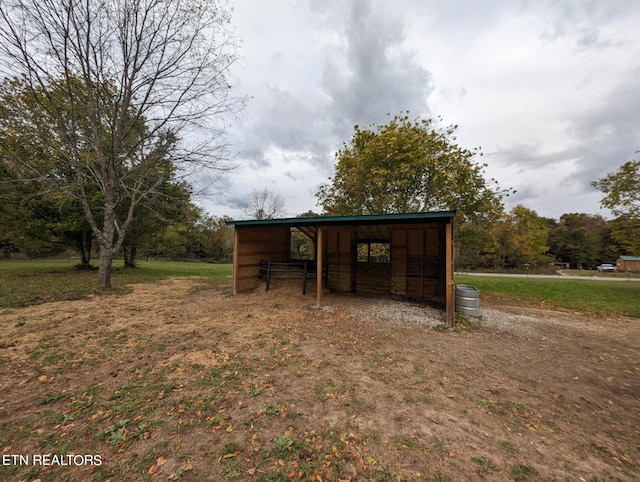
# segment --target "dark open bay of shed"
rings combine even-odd
[[[323,289],[354,294],[403,297],[435,303],[443,306],[448,326],[453,325],[454,315],[453,248],[453,222],[456,211],[441,211],[403,214],[316,217],[234,221],[227,222],[235,227],[234,235],[233,289],[235,294],[255,290],[260,284],[261,262],[286,263],[296,261],[291,259],[291,247],[292,229],[301,232],[313,242],[314,276],[316,283],[317,304],[321,305]]]

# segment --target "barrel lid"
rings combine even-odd
[[[469,285],[460,284],[456,284],[455,287],[456,290],[463,291],[470,291],[479,292],[479,289],[473,286]]]

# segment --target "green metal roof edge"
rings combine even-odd
[[[288,218],[257,220],[233,220],[225,222],[227,225],[259,227],[260,226],[278,226],[287,225],[292,227],[310,225],[333,225],[356,224],[375,224],[411,222],[453,218],[456,213],[455,209],[451,211],[424,212],[412,213],[368,215],[334,216],[323,216],[296,218]]]
[[[640,257],[625,255],[621,255],[620,258],[626,261],[640,261]]]

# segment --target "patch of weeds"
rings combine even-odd
[[[457,315],[455,317],[455,331],[460,332],[468,332],[478,330],[480,327],[479,319],[473,319],[465,316]]]
[[[205,375],[200,378],[199,383],[202,384],[214,385],[219,381],[221,373],[219,369],[215,367],[213,367],[206,372]]]
[[[24,479],[29,480],[39,480],[39,477],[41,473],[41,468],[37,466],[33,466],[25,475]]]
[[[372,469],[374,471],[368,475],[368,480],[376,482],[395,482],[399,480],[396,474],[386,467],[377,466]]]
[[[395,436],[393,439],[394,444],[396,444],[398,448],[403,449],[415,448],[418,446],[416,442],[404,437],[400,436]]]
[[[165,352],[167,349],[167,344],[165,343],[158,343],[154,345],[153,349],[158,352]]]
[[[232,481],[239,480],[243,473],[242,468],[239,461],[228,459],[224,461],[221,471],[224,476],[228,481]]]
[[[406,395],[402,397],[402,401],[406,403],[423,403],[427,405],[431,404],[431,399],[428,397],[423,395],[417,398],[413,397],[410,395]]]
[[[269,451],[270,455],[279,459],[288,460],[293,453],[295,446],[295,442],[291,436],[287,434],[278,437],[273,440],[273,444]]]
[[[525,414],[527,410],[525,405],[519,403],[506,400],[493,401],[482,397],[471,397],[472,401],[485,408],[490,412],[501,416],[512,415],[521,416]]]
[[[362,412],[362,409],[364,405],[364,400],[359,398],[355,396],[355,395],[345,402],[346,409],[345,410],[346,414],[350,416],[356,415]]]
[[[318,398],[319,401],[324,405],[324,404],[328,398],[326,392],[322,386],[318,386],[314,387],[314,392]]]
[[[521,463],[518,463],[511,466],[510,472],[514,482],[524,482],[530,476],[534,474],[534,469],[528,466]]]
[[[277,415],[281,414],[284,410],[275,402],[273,402],[269,404],[270,405],[260,407],[260,411],[261,413],[265,413],[267,415]]]
[[[47,405],[55,402],[61,399],[65,396],[62,392],[58,392],[56,393],[48,394],[43,397],[39,404],[42,405]]]
[[[505,440],[504,440],[500,442],[500,444],[504,451],[509,455],[513,457],[515,457],[519,452],[518,446],[509,441]]]
[[[237,453],[239,449],[239,444],[234,441],[227,441],[224,446],[223,449],[223,454],[224,456],[233,455]]]
[[[490,470],[497,470],[497,468],[490,460],[483,457],[472,457],[471,460],[477,464],[486,472]]]
[[[261,387],[259,387],[254,384],[250,384],[249,389],[249,396],[251,397],[255,397],[259,395],[263,390],[263,388]]]
[[[129,432],[125,426],[129,423],[129,419],[122,419],[117,422],[111,425],[104,430],[99,434],[99,438],[103,440],[108,440],[113,447],[118,446],[127,440],[127,436]]]
[[[220,426],[225,421],[221,418],[216,416],[217,417],[207,417],[205,420],[204,425],[210,426],[213,427]]]
[[[85,392],[80,399],[73,400],[72,404],[75,406],[76,410],[81,411],[90,407],[94,404],[94,399],[93,395]]]

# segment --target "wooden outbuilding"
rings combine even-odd
[[[291,244],[292,230],[297,230],[310,238],[315,246],[313,268],[316,285],[317,304],[321,306],[323,288],[334,291],[366,295],[393,296],[438,303],[444,307],[448,326],[454,325],[453,237],[454,211],[403,214],[313,217],[259,220],[228,221],[234,228],[233,290],[235,294],[253,290],[259,286],[261,277],[261,263],[279,263],[283,265],[291,262]]]
[[[616,270],[624,272],[640,272],[640,257],[630,256],[625,256],[619,257],[616,263]]]

